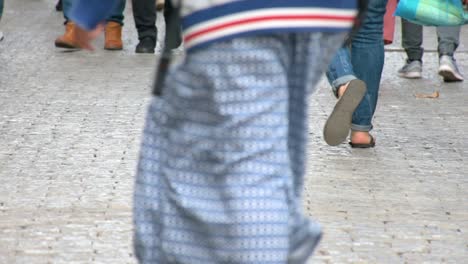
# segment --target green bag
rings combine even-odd
[[[461,0],[400,0],[396,9],[395,16],[399,16],[414,23],[426,26],[460,26],[468,23],[468,14],[464,10]]]

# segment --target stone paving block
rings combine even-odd
[[[130,8],[126,9],[126,24],[123,31],[125,48],[120,52],[102,51],[103,37],[96,41],[97,52],[64,52],[53,48],[53,40],[63,32],[62,15],[53,11],[54,1],[8,1],[0,27],[6,37],[0,44],[0,263],[136,263],[132,247],[132,193],[140,140],[151,89],[157,55],[135,55],[134,50],[137,40]],[[377,147],[369,150],[351,149],[346,142],[336,147],[327,146],[322,139],[322,127],[336,100],[324,78],[320,81],[317,91],[310,99],[308,152],[304,194],[304,211],[323,225],[325,235],[310,263],[465,263],[468,258],[467,242],[468,222],[468,176],[468,120],[468,87],[466,83],[444,83],[437,74],[438,57],[434,50],[436,40],[433,28],[425,31],[426,53],[424,57],[423,80],[407,80],[398,78],[395,73],[403,64],[406,55],[401,52],[399,30],[394,44],[388,47],[373,132],[377,139]],[[468,76],[467,27],[463,27],[461,45],[456,56],[460,69]],[[415,93],[431,93],[438,90],[441,96],[436,99],[417,99]],[[158,16],[158,52],[164,35],[163,18]],[[26,15],[29,19],[27,25],[23,22]]]

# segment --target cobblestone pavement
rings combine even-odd
[[[125,50],[121,52],[102,51],[102,39],[98,40],[96,53],[58,51],[53,46],[53,41],[63,30],[61,14],[53,11],[53,0],[8,0],[0,30],[5,33],[5,40],[0,43],[0,263],[135,263],[132,248],[131,198],[139,141],[156,57],[152,55],[137,55],[132,52],[137,41],[129,5],[124,33]],[[335,101],[326,83],[322,81],[319,91],[312,97],[311,124],[305,196],[305,206],[309,214],[323,224],[325,236],[313,259],[312,263],[467,263],[468,255],[468,118],[468,82],[444,84],[437,75],[437,55],[433,52],[426,53],[423,80],[401,80],[394,75],[405,59],[397,45],[392,45],[386,54],[387,58],[375,123],[376,149],[355,151],[345,144],[331,148],[323,142],[320,130]],[[468,75],[468,48],[462,45],[457,57],[460,68]],[[415,93],[431,93],[437,89],[441,96],[436,99],[417,99]],[[426,39],[428,50],[434,50],[435,34],[429,29]],[[462,43],[468,43],[468,29],[464,27]]]

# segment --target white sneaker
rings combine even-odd
[[[3,32],[0,31],[0,40],[1,42],[4,38]]]
[[[442,76],[445,82],[452,82],[463,81],[464,79],[460,72],[459,71],[455,61],[452,56],[444,55],[440,57],[439,62],[439,69],[438,73]]]

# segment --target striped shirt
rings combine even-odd
[[[349,0],[191,0],[187,1],[183,0],[173,4],[181,4],[182,25],[185,47],[189,50],[215,42],[241,36],[285,32],[338,32],[347,31],[352,27],[357,11],[357,1]],[[113,0],[79,0],[74,3],[70,17],[81,26],[87,29],[93,28],[107,16],[112,7],[117,1]]]

